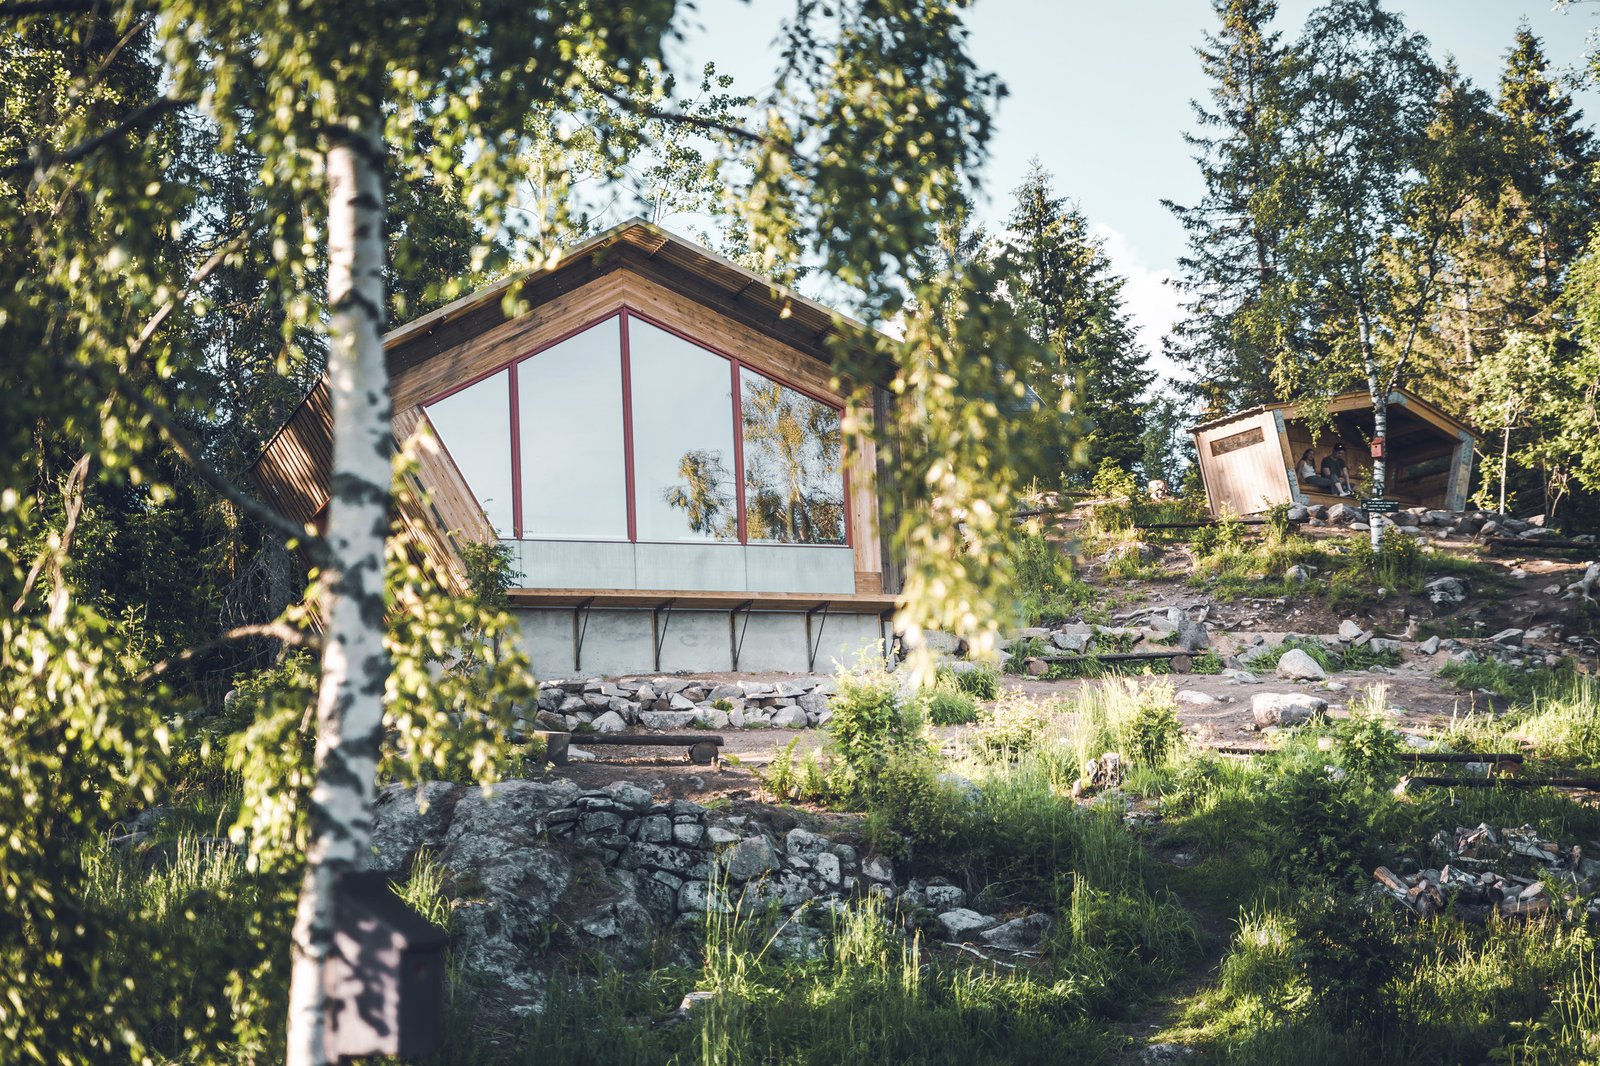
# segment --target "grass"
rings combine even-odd
[[[1391,651],[1377,652],[1366,646],[1354,646],[1342,652],[1336,651],[1320,641],[1303,637],[1288,637],[1282,643],[1263,648],[1245,660],[1250,669],[1266,671],[1275,670],[1282,657],[1291,650],[1298,649],[1305,652],[1328,673],[1365,669],[1371,666],[1397,666],[1402,661],[1401,654]]]

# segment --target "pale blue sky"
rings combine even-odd
[[[1183,248],[1182,229],[1160,203],[1162,197],[1190,203],[1200,194],[1199,175],[1181,135],[1192,123],[1189,101],[1208,91],[1193,50],[1215,23],[1208,0],[978,0],[969,17],[974,55],[981,65],[998,73],[1011,91],[997,113],[997,131],[985,177],[988,205],[980,205],[990,224],[1002,222],[1012,191],[1034,155],[1055,175],[1057,191],[1074,199],[1104,238],[1119,272],[1129,276],[1128,297],[1153,351],[1176,311],[1173,291],[1163,285]],[[1577,64],[1590,31],[1600,24],[1600,7],[1584,4],[1557,13],[1551,0],[1388,0],[1413,29],[1427,35],[1437,59],[1453,54],[1465,75],[1492,92],[1519,21],[1528,21],[1558,68]],[[687,74],[709,59],[735,78],[736,89],[758,95],[771,84],[775,64],[769,42],[793,0],[701,0],[673,66]],[[1287,40],[1297,35],[1314,0],[1281,0],[1277,24]],[[1600,96],[1583,93],[1587,124],[1600,117]]]

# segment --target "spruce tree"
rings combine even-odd
[[[1096,463],[1108,460],[1130,471],[1143,460],[1143,421],[1147,403],[1143,395],[1154,377],[1123,301],[1124,278],[1115,274],[1101,242],[1090,234],[1085,215],[1053,192],[1051,177],[1036,160],[1014,195],[1015,205],[1008,221],[1009,232],[999,259],[1013,298],[1036,340],[1053,351],[1059,363],[1053,386],[1061,390],[1081,389],[1085,413],[1094,425],[1087,439],[1089,456]]]
[[[1194,375],[1187,387],[1209,415],[1277,399],[1272,373],[1275,357],[1284,345],[1272,311],[1279,274],[1280,223],[1276,219],[1278,200],[1270,195],[1276,170],[1281,166],[1283,49],[1271,24],[1278,8],[1274,0],[1213,0],[1220,26],[1196,51],[1211,87],[1209,103],[1193,102],[1199,132],[1185,135],[1204,179],[1205,193],[1193,207],[1162,201],[1187,231],[1188,251],[1179,261],[1185,315],[1167,342],[1169,354]]]

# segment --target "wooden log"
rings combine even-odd
[[[1524,753],[1484,753],[1480,754],[1466,753],[1402,752],[1397,757],[1403,761],[1450,764],[1477,763],[1495,764],[1500,763],[1523,764],[1525,760]],[[1218,745],[1210,749],[1222,754],[1251,756],[1271,753],[1276,750],[1271,748]]]
[[[1375,880],[1392,891],[1403,893],[1409,893],[1411,887],[1396,875],[1386,866],[1380,866],[1375,869],[1373,876]]]
[[[586,746],[603,745],[628,746],[684,746],[691,747],[704,742],[720,747],[726,742],[721,735],[695,734],[684,735],[674,734],[596,734],[585,735],[581,743]]]
[[[1560,788],[1600,792],[1600,778],[1555,778],[1535,779],[1511,777],[1473,778],[1468,779],[1433,776],[1404,776],[1396,787],[1396,793],[1403,793],[1414,787],[1455,787]]]
[[[1564,539],[1540,539],[1526,540],[1516,537],[1491,536],[1483,538],[1482,542],[1491,548],[1514,547],[1520,550],[1543,550],[1600,552],[1600,547],[1595,544]]]

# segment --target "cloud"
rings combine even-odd
[[[1127,278],[1123,293],[1126,307],[1150,356],[1150,364],[1159,377],[1153,388],[1159,387],[1161,380],[1185,379],[1189,376],[1163,353],[1163,341],[1182,316],[1179,293],[1168,283],[1172,271],[1155,269],[1123,233],[1108,225],[1097,223],[1090,226],[1091,234],[1101,240],[1115,272]]]

